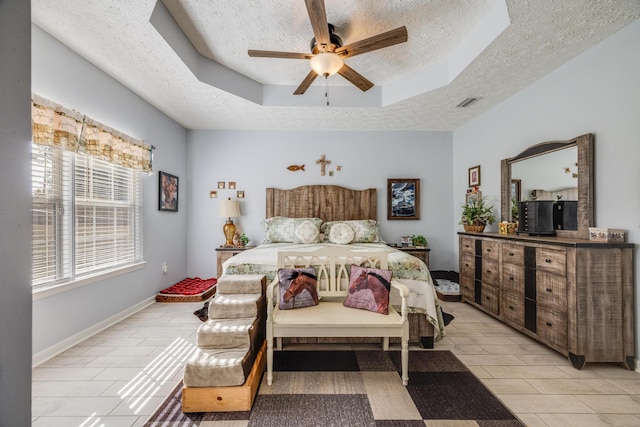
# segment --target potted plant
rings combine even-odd
[[[241,233],[236,232],[234,238],[234,242],[237,248],[243,248],[248,244],[250,240],[244,233],[240,234]]]
[[[412,235],[411,237],[413,246],[416,247],[426,247],[428,243],[426,238],[424,236],[420,235]]]
[[[480,195],[476,198],[470,200],[466,203],[462,205],[462,212],[461,219],[459,223],[463,224],[465,231],[482,232],[487,224],[491,224],[495,221],[495,217],[492,211],[494,206],[488,202],[486,198]]]

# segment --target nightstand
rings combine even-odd
[[[248,246],[243,248],[233,247],[219,247],[215,249],[217,256],[217,275],[218,279],[222,274],[223,270],[222,264],[227,260],[241,252],[245,250],[253,248],[255,246]]]
[[[430,247],[412,247],[406,246],[402,247],[397,245],[396,249],[406,252],[422,260],[426,265],[429,269],[429,257]]]

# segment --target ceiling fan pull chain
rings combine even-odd
[[[328,75],[325,75],[325,90],[326,106],[328,106],[330,105],[329,101],[328,92]]]

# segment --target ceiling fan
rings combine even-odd
[[[310,86],[318,75],[329,76],[338,73],[364,92],[370,89],[374,84],[344,63],[343,59],[408,41],[407,28],[404,26],[343,46],[342,40],[334,31],[334,26],[327,22],[324,0],[305,0],[306,5],[315,38],[311,39],[311,54],[303,53],[256,50],[248,50],[249,57],[258,57],[296,59],[304,59],[309,60],[312,69],[295,91],[295,95],[303,94]]]

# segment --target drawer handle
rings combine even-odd
[[[465,264],[465,267],[469,267],[469,264]]]
[[[546,288],[546,291],[550,293],[552,292],[552,289],[550,288]]]
[[[491,274],[491,270],[487,270],[486,273]]]
[[[545,259],[546,264],[547,263],[551,263],[553,261],[550,259]]]
[[[550,327],[552,326],[552,323],[550,322],[546,322],[546,325]]]
[[[511,305],[509,305],[509,309],[514,310],[514,307]]]
[[[508,279],[511,281],[514,281],[514,277],[510,276]]]
[[[491,249],[487,249],[487,252],[491,252]]]
[[[492,299],[488,296],[485,297],[487,301],[488,300]]]
[[[514,253],[513,252],[509,252],[509,256],[514,256]]]

